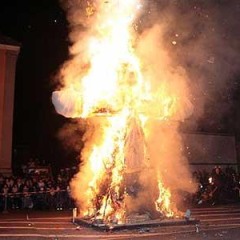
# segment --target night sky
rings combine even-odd
[[[55,88],[54,77],[62,64],[68,59],[68,25],[65,12],[59,5],[59,1],[55,0],[1,0],[0,7],[0,33],[12,38],[21,44],[21,49],[17,65],[16,74],[15,97],[13,144],[15,150],[14,159],[20,159],[27,156],[37,157],[45,160],[55,166],[66,166],[75,162],[75,153],[65,150],[56,136],[60,128],[67,121],[62,116],[57,115],[51,102],[51,93]],[[215,108],[214,101],[207,105],[206,117],[202,118],[198,121],[198,127],[194,131],[219,133],[228,134],[235,134],[239,140],[240,132],[240,119],[239,106],[240,102],[238,82],[239,80],[239,75],[234,75],[236,86],[231,93],[229,101],[229,95],[223,96],[221,100],[227,104],[229,110],[228,114],[219,119],[214,120],[214,110]],[[186,124],[183,129],[191,131]],[[220,3],[225,4],[227,1],[214,1]]]
[[[21,44],[21,49],[18,60],[16,71],[15,96],[13,143],[15,149],[17,149],[18,158],[29,156],[36,157],[55,163],[64,163],[64,158],[68,157],[66,152],[61,150],[61,144],[55,139],[59,128],[65,121],[63,117],[57,116],[51,103],[51,93],[55,87],[53,79],[62,63],[68,58],[68,51],[67,24],[64,11],[59,6],[58,1],[50,0],[43,0],[35,1],[27,0],[19,1],[7,0],[1,1],[0,14],[0,31],[2,34],[12,38]]]

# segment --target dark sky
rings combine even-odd
[[[73,155],[66,152],[56,138],[56,135],[62,124],[66,122],[64,118],[56,114],[51,103],[51,94],[54,89],[53,78],[61,65],[68,57],[68,26],[65,13],[61,8],[58,0],[1,0],[0,7],[0,32],[4,35],[11,37],[21,43],[21,49],[17,65],[16,74],[15,106],[14,113],[14,129],[13,138],[14,148],[18,149],[18,155],[25,151],[24,149],[32,155],[46,160],[55,164],[59,163],[64,164],[66,158],[72,158]],[[237,90],[232,93],[231,100],[231,104],[229,103],[230,112],[220,120],[213,121],[213,114],[214,104],[207,106],[211,122],[200,118],[197,131],[233,134],[240,135],[240,116],[238,108],[240,102],[239,97],[239,91]],[[235,77],[238,82],[238,76]]]
[[[60,144],[56,140],[56,135],[58,130],[64,121],[62,117],[55,114],[51,101],[51,93],[54,88],[52,79],[63,62],[67,59],[68,53],[67,30],[67,24],[64,11],[59,6],[58,1],[52,0],[24,0],[20,1],[8,0],[2,0],[0,6],[0,32],[4,35],[11,37],[21,43],[21,49],[17,65],[16,73],[14,123],[14,129],[13,138],[14,147],[18,149],[19,154],[27,151],[34,157],[44,158],[49,161],[61,162],[63,157]]]

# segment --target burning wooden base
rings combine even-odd
[[[121,224],[113,224],[115,223],[109,224],[102,222],[104,221],[99,220],[93,221],[89,219],[77,218],[76,217],[75,222],[75,223],[89,227],[92,227],[101,230],[106,230],[104,231],[113,230],[134,229],[145,227],[169,226],[173,226],[190,225],[198,224],[200,221],[194,218],[187,219],[181,218],[183,219],[158,219],[141,221],[137,218],[135,222],[133,221],[127,223]]]

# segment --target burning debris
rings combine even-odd
[[[147,54],[154,52],[154,44],[150,46],[145,46],[153,37],[147,34],[141,39],[134,26],[134,22],[141,13],[142,9],[138,0],[120,1],[116,0],[108,1],[74,1],[69,1],[68,9],[70,21],[74,30],[71,36],[74,43],[71,49],[72,58],[61,70],[62,83],[64,87],[53,93],[52,100],[57,112],[67,117],[84,119],[89,122],[89,127],[84,136],[85,146],[81,153],[82,164],[79,172],[71,182],[72,193],[80,210],[78,215],[82,218],[95,224],[126,224],[156,219],[172,218],[181,215],[176,208],[171,191],[176,189],[193,190],[190,181],[190,176],[184,164],[185,159],[181,152],[181,141],[178,131],[178,121],[183,119],[191,113],[191,104],[187,97],[188,91],[183,71],[178,75],[175,69],[170,70],[166,59],[166,64],[162,63],[162,73],[152,63],[153,58]],[[79,36],[76,29],[79,24],[83,25],[85,29],[84,35]],[[82,12],[85,8],[84,18]],[[163,60],[167,56],[163,54]]]

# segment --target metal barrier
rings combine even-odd
[[[16,208],[21,209],[41,208],[41,204],[45,206],[43,208],[60,210],[67,209],[71,209],[75,207],[69,191],[64,189],[65,190],[57,190],[51,191],[53,190],[43,191],[26,192],[6,193],[1,193],[0,196],[0,202],[3,207],[3,213],[8,213],[9,209],[14,209],[13,206],[17,201],[18,205]]]

